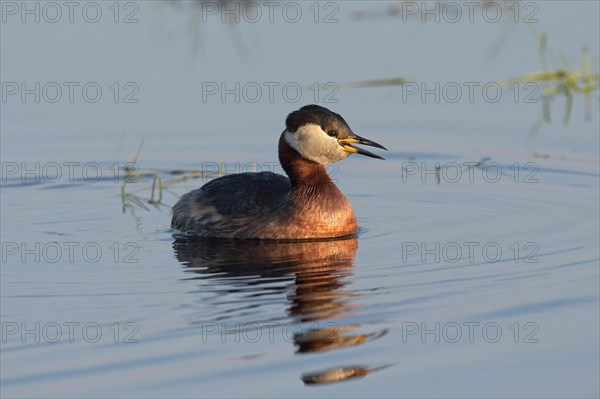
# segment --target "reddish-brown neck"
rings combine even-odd
[[[290,180],[293,189],[297,189],[304,186],[334,185],[324,166],[316,162],[305,159],[294,149],[287,143],[282,133],[279,142],[279,160],[283,168]]]
[[[357,232],[358,228],[352,207],[348,201],[334,183],[323,165],[303,158],[297,151],[290,146],[282,135],[279,141],[279,160],[291,183],[291,191],[286,203],[290,206],[284,210],[286,215],[286,228],[299,229],[303,236],[318,237],[337,237]]]

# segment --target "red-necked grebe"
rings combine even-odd
[[[356,143],[386,149],[382,145],[356,135],[340,115],[318,105],[307,105],[289,114],[286,120],[286,128],[279,138],[279,160],[288,177],[270,172],[244,173],[224,176],[211,181],[200,188],[183,195],[173,208],[171,227],[195,236],[248,239],[303,239],[337,237],[357,233],[358,227],[352,206],[332,181],[324,165],[342,160],[354,153],[382,159],[382,157],[351,144]]]

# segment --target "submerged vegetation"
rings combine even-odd
[[[533,134],[537,133],[542,125],[552,123],[551,108],[552,101],[564,96],[566,102],[563,119],[563,123],[567,125],[571,118],[575,97],[583,96],[585,103],[585,119],[590,121],[592,117],[593,94],[599,92],[600,84],[600,72],[598,72],[598,56],[593,62],[587,49],[582,50],[582,62],[579,68],[571,68],[565,55],[561,52],[556,56],[547,49],[547,33],[542,33],[537,35],[540,57],[543,67],[543,71],[530,73],[520,76],[503,79],[499,82],[506,87],[516,83],[534,84],[540,90],[536,90],[542,107],[541,115],[529,130]],[[400,78],[376,79],[338,84],[340,89],[378,87],[388,87],[401,85],[411,82],[411,78]],[[553,63],[559,66],[554,68],[549,68],[548,58],[552,55]]]
[[[540,98],[542,106],[542,115],[531,129],[531,133],[536,133],[543,123],[552,123],[551,112],[551,102],[558,97],[565,96],[566,102],[563,120],[565,125],[569,123],[572,113],[574,98],[578,95],[583,95],[585,102],[585,118],[589,121],[592,117],[593,94],[598,91],[600,84],[600,74],[598,70],[598,56],[592,61],[586,48],[583,49],[581,68],[571,68],[564,53],[555,54],[548,50],[548,36],[546,32],[539,33],[532,28],[539,45],[539,55],[544,71],[508,79],[509,82],[537,82],[542,88]],[[559,66],[550,70],[548,58],[552,58],[553,64]]]
[[[138,209],[149,210],[147,205],[151,205],[158,209],[161,207],[171,207],[163,203],[164,193],[167,192],[172,194],[175,198],[179,197],[177,193],[171,191],[170,187],[184,182],[190,180],[202,178],[209,179],[224,176],[226,173],[220,163],[217,171],[209,170],[151,169],[144,171],[140,171],[138,161],[145,140],[142,140],[132,160],[126,163],[122,170],[123,172],[121,190],[122,209],[124,214],[127,209],[137,208]],[[141,186],[128,191],[130,184],[145,183]],[[147,193],[149,190],[149,198],[138,195],[141,193]],[[175,176],[165,179],[162,176]]]
[[[527,22],[538,22],[534,19],[529,20],[534,13],[527,16],[521,15],[537,42],[542,71],[531,72],[517,77],[506,78],[499,80],[506,86],[516,83],[534,83],[538,87],[539,99],[542,107],[541,115],[529,130],[533,134],[538,132],[542,125],[552,123],[551,108],[552,102],[560,97],[564,97],[566,102],[563,119],[563,123],[567,125],[571,118],[575,97],[583,96],[585,103],[585,119],[590,121],[592,117],[593,94],[599,92],[600,82],[599,59],[597,54],[592,61],[587,48],[582,49],[583,59],[579,67],[572,67],[564,53],[555,53],[548,48],[548,32],[540,32],[534,28],[533,24]],[[356,19],[360,20],[385,16],[399,18],[405,21],[417,20],[426,23],[431,21],[431,12],[425,12],[439,6],[443,7],[449,5],[439,1],[433,2],[433,6],[424,10],[418,7],[414,7],[414,1],[398,1],[380,10],[366,10],[355,14]],[[503,25],[504,30],[489,48],[488,57],[491,61],[499,54],[506,43],[515,25],[512,18],[507,18],[508,24]],[[379,79],[340,85],[340,88],[352,88],[384,86],[392,86],[409,82],[408,79],[399,78],[397,79]],[[513,11],[508,15],[518,16],[519,2],[499,2],[492,0],[483,0],[479,2],[482,7],[493,4],[497,5],[506,11]],[[524,10],[533,4],[523,4]]]

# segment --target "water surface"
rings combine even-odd
[[[205,48],[194,56],[181,15],[157,6],[142,6],[139,25],[88,25],[2,24],[2,80],[21,80],[136,81],[141,88],[139,104],[8,102],[2,109],[2,156],[1,379],[2,397],[507,397],[599,397],[599,202],[598,113],[588,123],[577,98],[571,124],[552,123],[533,137],[529,132],[540,111],[540,105],[512,101],[461,103],[404,102],[394,88],[340,91],[337,103],[323,104],[342,114],[357,133],[383,144],[390,150],[381,161],[354,155],[328,169],[354,207],[362,231],[354,238],[310,242],[247,242],[178,239],[170,227],[169,209],[180,195],[205,183],[213,174],[167,186],[160,205],[150,204],[152,176],[125,185],[125,192],[140,196],[124,207],[121,196],[125,162],[132,160],[142,139],[144,144],[136,163],[141,171],[160,175],[165,183],[181,177],[181,171],[221,168],[227,172],[271,168],[277,171],[276,144],[286,114],[313,99],[252,103],[202,102],[199,90],[203,81],[347,81],[406,74],[423,79],[493,80],[540,69],[539,59],[528,29],[519,24],[495,64],[486,64],[485,51],[503,29],[487,24],[402,24],[386,18],[360,22],[343,17],[339,24],[261,24],[240,26],[253,56],[246,58],[230,46],[223,26],[205,25]],[[580,2],[577,7],[545,1],[537,28],[551,30],[551,43],[577,61],[582,53],[569,47],[576,41],[597,49],[597,3]],[[368,6],[359,2],[339,12],[343,16]],[[560,121],[563,109],[555,102],[555,121]],[[311,50],[316,56],[299,58],[297,53]],[[39,54],[48,66],[39,71]]]

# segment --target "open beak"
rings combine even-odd
[[[387,151],[385,147],[373,141],[354,135],[354,136],[346,138],[339,139],[338,142],[343,147],[344,151],[351,153],[356,153],[379,159],[384,159],[384,158],[371,152],[358,147],[352,146],[351,143],[355,143],[380,148]]]

